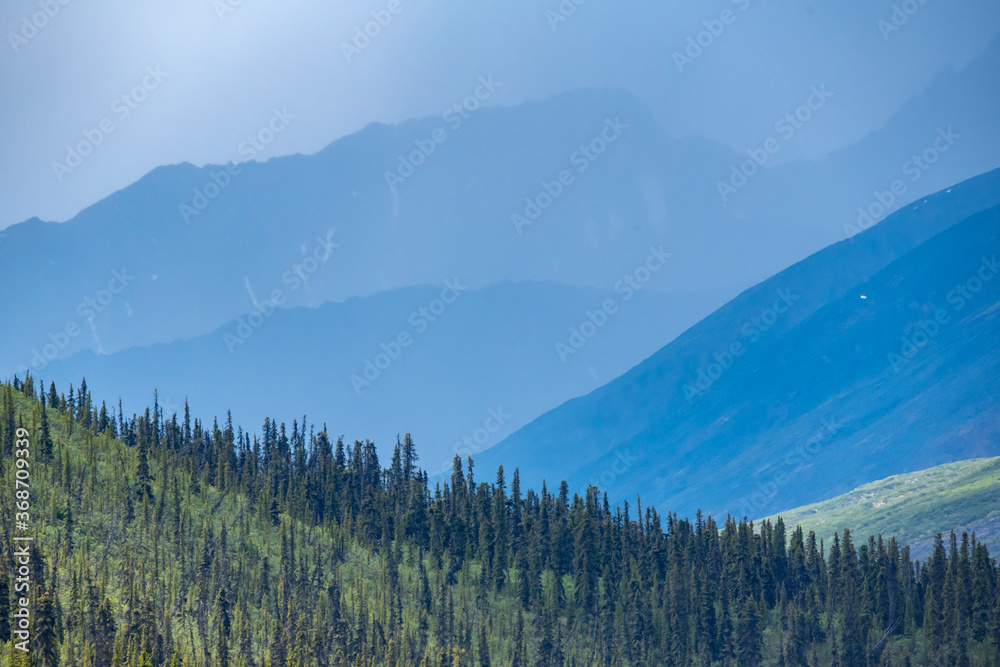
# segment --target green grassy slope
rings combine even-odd
[[[992,551],[1000,542],[1000,457],[971,460],[942,465],[917,472],[893,476],[861,487],[832,499],[779,513],[770,518],[781,516],[790,528],[801,524],[806,531],[813,530],[820,536],[829,539],[833,534],[846,528],[859,535],[894,534],[903,544],[910,544],[914,557],[920,557],[930,552],[934,536],[937,532],[962,531],[975,532],[979,540],[987,544]]]

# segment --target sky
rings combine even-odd
[[[276,110],[288,117],[288,127],[252,155],[257,159],[314,151],[373,122],[390,123],[439,114],[474,92],[480,77],[493,77],[500,85],[488,103],[509,106],[580,87],[617,86],[629,89],[651,108],[664,131],[676,137],[699,135],[741,150],[769,135],[776,119],[802,102],[812,85],[852,91],[852,113],[821,120],[779,159],[818,159],[875,131],[939,72],[969,63],[1000,31],[1000,4],[994,0],[822,1],[561,0],[447,3],[436,0],[382,0],[331,3],[314,0],[101,0],[5,0],[0,7],[0,125],[0,229],[34,216],[61,222],[161,165],[189,162],[199,165],[248,159],[240,143],[266,126]]]

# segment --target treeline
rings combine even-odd
[[[700,514],[692,521],[636,504],[611,507],[596,487],[571,496],[565,482],[554,492],[521,489],[517,471],[477,482],[473,461],[455,459],[450,480],[431,486],[409,435],[397,443],[386,467],[371,442],[347,444],[301,419],[288,426],[267,419],[258,435],[192,418],[186,404],[183,415],[165,415],[159,403],[128,419],[118,410],[95,405],[85,381],[64,393],[29,378],[0,386],[0,464],[6,489],[1,495],[0,641],[10,637],[12,608],[13,450],[18,427],[32,433],[32,634],[30,655],[3,644],[0,665],[283,665],[567,666],[656,665],[1000,665],[1000,571],[984,545],[970,535],[938,537],[931,558],[919,564],[893,538],[871,537],[857,545],[847,529],[829,545],[782,523],[717,522]]]

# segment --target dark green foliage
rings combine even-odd
[[[918,565],[894,539],[871,538],[858,546],[848,530],[837,536],[826,554],[814,535],[797,528],[787,537],[783,521],[752,524],[697,515],[695,523],[639,505],[612,508],[595,487],[575,497],[563,483],[556,494],[521,489],[518,472],[497,471],[494,484],[476,482],[473,463],[456,458],[450,478],[430,486],[409,436],[398,442],[388,469],[381,466],[373,443],[332,443],[327,432],[295,420],[290,428],[267,419],[259,436],[190,418],[163,415],[159,405],[131,418],[96,410],[85,386],[56,401],[54,385],[42,400],[29,383],[0,387],[0,435],[26,422],[36,460],[32,462],[34,625],[32,664],[261,666],[419,665],[478,666],[805,665],[1000,664],[1000,572],[985,546],[968,536],[939,537],[930,560]],[[4,572],[11,572],[9,520],[0,531]],[[11,594],[9,579],[0,582],[0,613]],[[0,647],[0,665],[10,665],[11,643]],[[10,498],[0,496],[0,516],[11,517]],[[0,629],[9,637],[9,614],[0,614]],[[44,457],[46,429],[52,444],[50,461]],[[9,485],[13,470],[4,463],[4,481]]]

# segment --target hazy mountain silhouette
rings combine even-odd
[[[317,307],[274,311],[270,316],[235,320],[211,333],[189,340],[128,349],[108,356],[82,352],[52,364],[39,375],[64,390],[85,376],[92,391],[117,410],[116,398],[121,394],[127,415],[151,402],[155,387],[167,414],[182,412],[186,396],[195,414],[224,416],[230,408],[237,424],[256,429],[267,415],[290,423],[306,413],[311,423],[327,423],[332,431],[350,439],[372,439],[387,453],[399,434],[411,432],[419,447],[423,466],[432,471],[450,468],[456,442],[465,456],[492,445],[567,396],[580,395],[628,370],[622,361],[632,355],[636,363],[682,331],[680,321],[703,316],[706,299],[640,292],[627,302],[616,292],[546,283],[502,283],[478,290],[461,290],[466,284],[459,281],[457,295],[448,290],[450,304],[436,303],[446,286],[404,288]],[[577,353],[565,354],[565,364],[555,349],[557,341],[568,341],[570,326],[578,326],[607,299],[616,299],[620,307]],[[474,448],[463,443],[471,437]]]
[[[829,247],[748,290],[614,382],[547,413],[479,457],[479,466],[519,467],[528,481],[568,479],[577,490],[596,480],[617,499],[642,496],[644,502],[687,513],[697,509],[755,516],[820,500],[882,477],[964,458],[997,454],[997,308],[1000,280],[984,280],[979,273],[992,275],[1000,230],[1000,208],[969,215],[989,204],[1000,205],[1000,169],[911,205],[865,233]],[[968,281],[982,280],[980,292],[960,305],[952,290]],[[910,360],[904,352],[904,337],[918,350]],[[929,322],[941,308],[947,323]]]
[[[742,290],[845,235],[844,228],[898,178],[906,187],[889,208],[995,166],[1000,155],[1000,131],[990,111],[968,100],[998,86],[999,41],[981,58],[959,72],[944,72],[878,133],[819,162],[781,163],[781,151],[723,203],[718,187],[748,155],[698,138],[672,138],[661,133],[648,110],[630,94],[615,89],[581,90],[510,108],[482,108],[466,115],[414,120],[396,126],[372,125],[312,155],[284,157],[227,168],[185,164],[162,167],[61,224],[31,220],[9,228],[0,247],[0,264],[28,267],[10,274],[0,300],[7,316],[1,325],[0,371],[8,373],[86,348],[109,353],[132,346],[190,338],[213,330],[281,288],[286,306],[315,305],[459,276],[476,289],[504,280],[550,281],[606,289],[641,262],[649,245],[664,245],[673,255],[671,269],[649,286],[658,291],[716,295],[706,306],[714,309]],[[915,182],[903,166],[911,157],[932,147],[942,131],[957,137]],[[818,113],[842,113],[854,102],[850,91],[832,90]],[[101,292],[121,269],[136,277],[113,299]],[[324,251],[323,239],[338,244],[327,260],[308,270],[309,257]],[[535,200],[539,216],[529,225],[512,222],[512,216],[533,213],[525,199]],[[109,302],[90,322],[85,298]],[[786,147],[796,140],[766,129]],[[79,327],[75,336],[60,337],[68,325]],[[399,159],[422,163],[410,173]],[[567,186],[557,182],[564,169],[572,180]],[[604,153],[580,151],[591,142]]]

